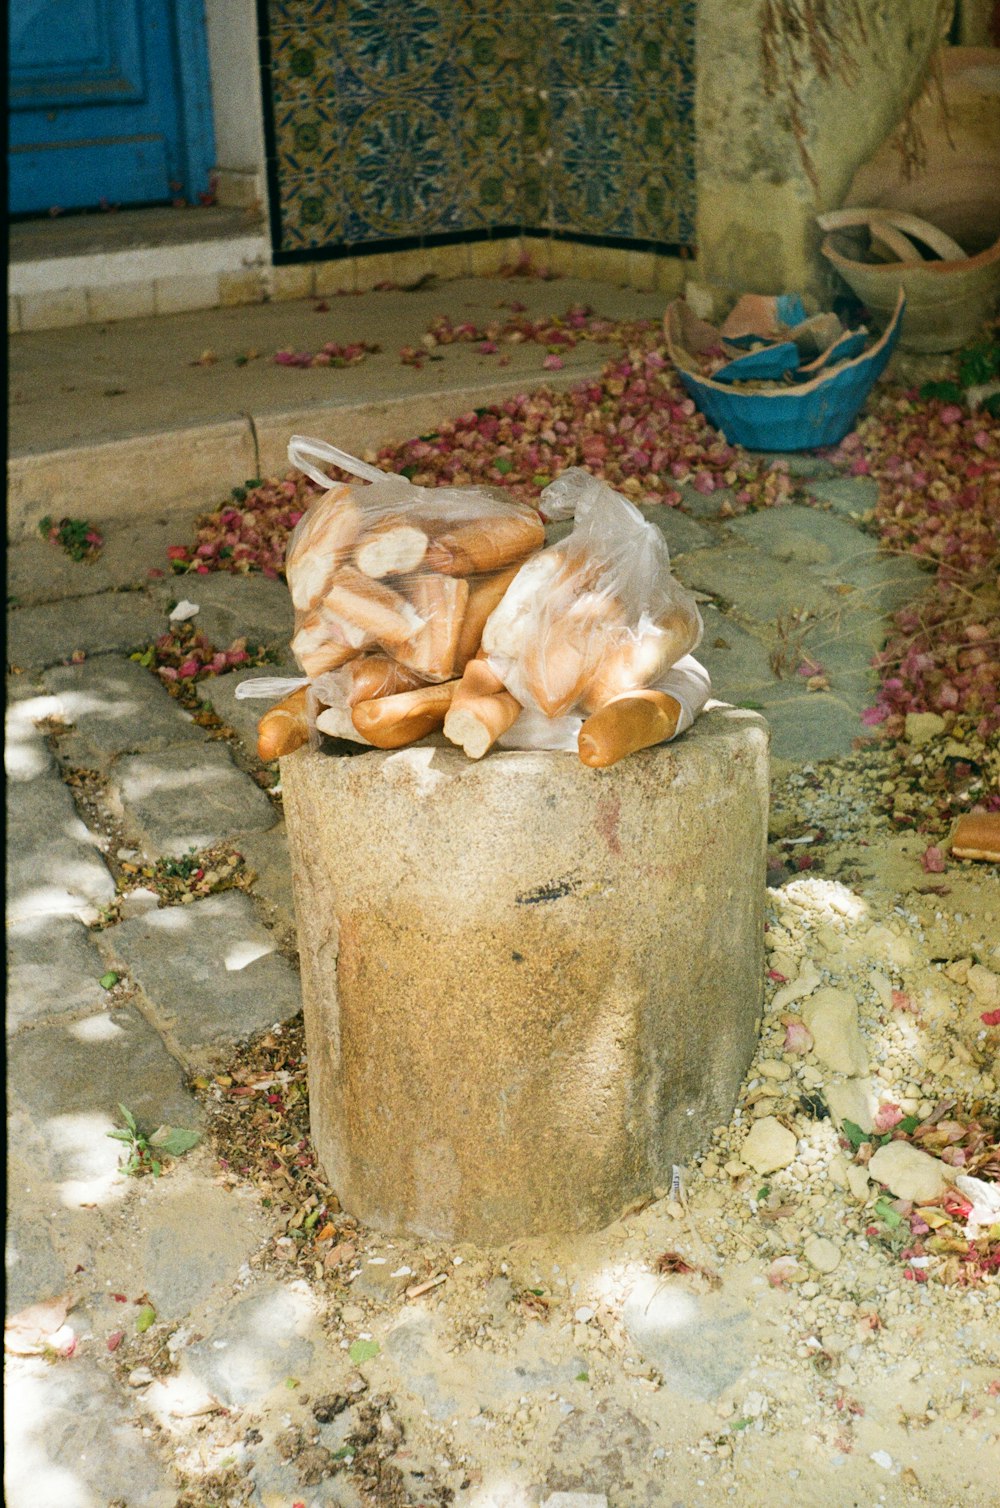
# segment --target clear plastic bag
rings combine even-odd
[[[566,538],[525,562],[484,628],[481,645],[490,667],[524,709],[557,721],[571,715],[586,718],[622,694],[659,686],[669,671],[699,644],[703,624],[694,597],[671,576],[668,549],[662,535],[628,500],[585,471],[573,467],[542,492],[541,505],[547,518],[574,516],[574,528]],[[516,735],[517,723],[504,740],[509,744]]]
[[[479,648],[482,627],[522,562],[544,544],[544,525],[535,511],[497,488],[420,488],[402,477],[386,474],[320,441],[294,435],[289,447],[289,461],[329,489],[310,506],[291,535],[286,554],[286,575],[296,613],[292,650],[305,675],[314,679],[367,655],[387,656],[426,685],[456,678]],[[313,459],[331,463],[359,477],[359,483],[333,485]]]

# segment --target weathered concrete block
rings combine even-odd
[[[763,973],[764,858],[768,791],[766,724],[751,712],[717,708],[676,744],[643,752],[604,772],[588,771],[573,756],[504,751],[472,764],[459,751],[428,747],[342,758],[302,750],[282,762],[309,1047],[312,1130],[322,1162],[345,1207],[375,1227],[489,1242],[533,1232],[598,1228],[662,1183],[729,1114],[755,1042]]]

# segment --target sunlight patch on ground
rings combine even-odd
[[[263,942],[246,940],[235,944],[229,948],[224,957],[224,964],[227,972],[240,971],[252,963],[274,952],[273,946]]]
[[[61,1160],[70,1174],[58,1182],[60,1200],[65,1207],[74,1208],[84,1204],[101,1205],[119,1201],[123,1196],[126,1187],[119,1168],[122,1143],[109,1137],[108,1133],[115,1129],[115,1124],[109,1115],[96,1112],[78,1112],[50,1117],[45,1123],[45,1135],[54,1152],[61,1155]]]

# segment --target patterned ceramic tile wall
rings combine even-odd
[[[269,154],[277,255],[327,254],[516,231],[592,237],[616,244],[691,244],[694,224],[694,0],[260,0],[269,108]]]

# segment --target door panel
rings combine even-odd
[[[186,70],[205,89],[207,74],[203,18],[194,7],[169,0],[13,0],[10,9],[10,208],[13,213],[92,207],[103,201],[122,204],[167,201],[181,194],[192,199],[205,189],[211,154],[210,120],[206,109],[197,113],[198,130],[209,137],[194,143],[185,139],[193,115],[182,104]],[[191,71],[192,55],[200,50],[202,66]]]

